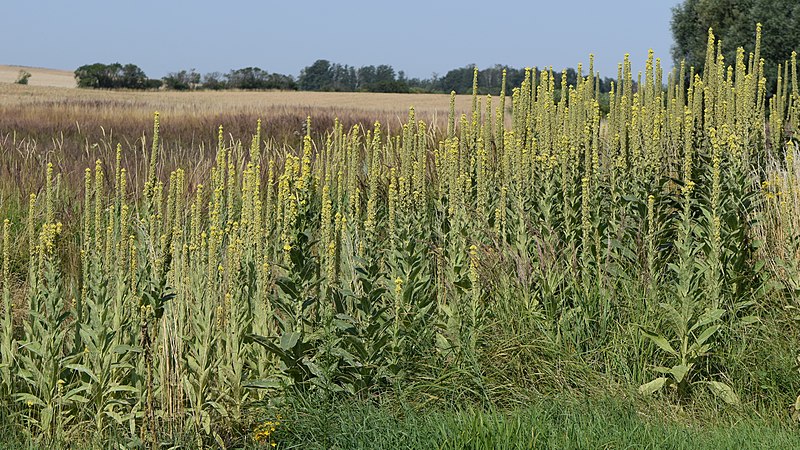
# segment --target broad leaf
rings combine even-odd
[[[730,386],[724,383],[716,381],[709,381],[708,385],[712,392],[719,398],[727,403],[731,405],[738,405],[740,402],[739,398]]]
[[[644,384],[639,387],[639,392],[644,395],[651,395],[656,392],[663,388],[666,383],[668,379],[665,377],[659,377],[652,381]]]

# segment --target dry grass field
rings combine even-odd
[[[73,72],[66,70],[40,68],[23,66],[7,65],[0,65],[0,83],[14,83],[19,75],[20,70],[24,70],[32,74],[29,80],[29,86],[41,86],[67,88],[76,88],[76,83],[74,77]]]
[[[37,86],[32,83],[27,86],[0,82],[0,136],[16,133],[17,138],[34,140],[41,145],[57,135],[62,141],[93,142],[111,140],[125,144],[136,140],[152,127],[152,116],[155,111],[161,112],[165,140],[192,145],[216,140],[217,126],[225,123],[226,135],[236,138],[250,134],[258,119],[262,120],[268,136],[279,144],[298,145],[306,117],[311,116],[313,129],[328,129],[336,118],[348,127],[358,123],[369,129],[376,120],[391,131],[396,131],[407,118],[410,107],[414,107],[418,118],[438,127],[445,127],[450,105],[449,95],[372,93],[203,91],[199,92],[139,91],[109,91]],[[470,96],[457,96],[455,109],[460,113],[469,112],[471,100]]]
[[[377,121],[392,134],[398,133],[413,105],[417,117],[440,130],[445,129],[450,106],[450,95],[264,91],[256,92],[234,91],[200,91],[196,92],[95,90],[36,85],[37,72],[32,76],[30,85],[12,84],[19,68],[10,68],[0,84],[0,156],[5,155],[15,162],[13,170],[41,174],[47,161],[53,161],[64,178],[75,181],[82,179],[84,167],[93,166],[96,160],[111,161],[114,157],[114,149],[119,142],[125,151],[123,157],[133,177],[144,168],[143,137],[152,133],[154,111],[160,112],[166,168],[174,168],[187,161],[197,161],[212,153],[208,149],[216,148],[218,127],[223,124],[226,141],[249,140],[258,120],[262,120],[263,135],[272,148],[290,147],[296,149],[300,146],[307,117],[311,117],[313,134],[324,142],[323,134],[339,120],[347,130],[357,124],[367,131]],[[456,96],[457,113],[470,113],[471,96]],[[33,175],[31,186],[24,183],[9,190],[30,191],[41,180]]]
[[[165,91],[118,91],[66,89],[62,86],[43,86],[34,84],[35,74],[28,86],[0,83],[0,96],[4,108],[24,107],[41,118],[43,112],[58,105],[63,112],[71,111],[76,112],[88,107],[100,114],[111,111],[116,115],[120,112],[132,113],[143,112],[149,117],[155,109],[161,111],[167,119],[173,114],[205,115],[210,114],[262,114],[267,121],[271,112],[304,110],[313,111],[317,114],[352,115],[366,114],[386,118],[394,116],[396,124],[406,118],[409,107],[414,106],[418,116],[434,121],[442,116],[446,119],[449,107],[449,96],[438,94],[402,94],[380,93],[268,91],[264,92],[228,91],[175,92]],[[471,96],[457,96],[456,107],[460,112],[466,112],[470,109]],[[0,81],[12,80],[17,75],[8,66],[0,66]]]

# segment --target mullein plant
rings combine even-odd
[[[504,72],[501,92],[478,96],[479,70],[474,70],[471,109],[462,115],[452,94],[446,130],[441,136],[411,108],[401,127],[378,123],[346,129],[338,120],[322,139],[313,139],[309,118],[300,149],[265,147],[260,122],[245,143],[228,138],[220,126],[213,166],[206,178],[181,167],[167,174],[161,166],[160,116],[156,113],[147,170],[138,196],[120,146],[110,167],[101,160],[84,172],[77,274],[62,269],[64,254],[70,251],[57,207],[62,183],[53,165],[46,167],[43,192],[30,196],[26,221],[3,224],[1,376],[3,401],[20,411],[20,423],[40,432],[43,440],[88,427],[101,436],[121,429],[152,447],[171,436],[193,433],[196,446],[225,444],[225,427],[248,418],[248,407],[295,389],[371,398],[390,392],[408,394],[422,390],[434,397],[460,396],[464,388],[483,402],[513,387],[492,384],[505,362],[531,374],[521,361],[541,361],[543,348],[555,364],[573,357],[614,380],[639,385],[646,395],[669,388],[685,401],[697,386],[706,386],[727,402],[736,402],[737,380],[728,379],[723,354],[740,328],[755,323],[770,280],[785,279],[783,293],[797,296],[796,242],[798,97],[795,54],[781,69],[777,93],[767,102],[759,35],[752,55],[738,50],[734,62],[725,60],[711,32],[704,74],[682,64],[665,76],[661,63],[650,51],[642,74],[634,74],[626,54],[610,91],[608,115],[600,113],[599,77],[591,57],[586,75],[580,65],[573,87],[549,69],[527,69],[519,87],[507,86]],[[26,236],[27,272],[9,257],[15,231]],[[539,372],[530,383],[547,382]]]

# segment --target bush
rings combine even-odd
[[[27,85],[29,79],[32,75],[31,73],[25,70],[20,70],[17,78],[15,82],[17,84],[23,85]]]

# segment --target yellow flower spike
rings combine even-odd
[[[9,291],[10,269],[10,229],[11,223],[9,219],[5,219],[3,224],[2,235],[2,278],[0,278],[0,282],[3,287],[4,296]],[[4,307],[8,308],[11,306],[7,305]]]
[[[54,215],[54,198],[55,194],[53,186],[53,164],[48,162],[46,172],[46,186],[45,190],[46,198],[46,206],[45,223],[52,223]]]

